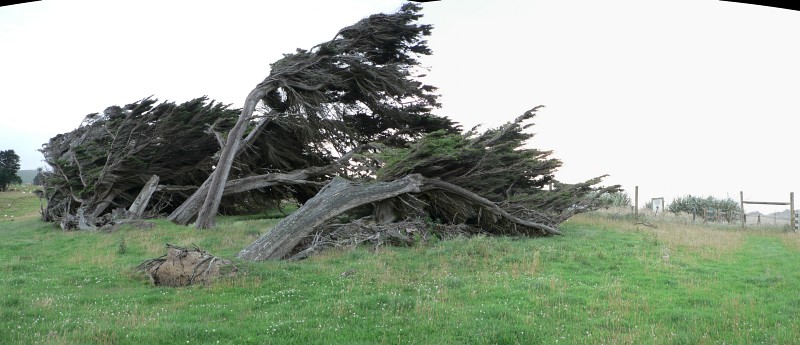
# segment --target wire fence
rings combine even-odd
[[[600,209],[598,212],[627,217],[632,218],[637,217],[641,220],[645,221],[664,222],[674,222],[687,224],[694,223],[706,223],[712,225],[728,226],[741,228],[741,212],[737,211],[719,211],[711,209],[700,209],[697,213],[693,214],[681,212],[676,214],[662,209],[655,210],[641,206],[637,213],[634,206],[618,206]],[[762,214],[758,212],[753,212],[745,214],[745,224],[747,228],[787,228],[791,218],[787,209],[783,211],[767,214]],[[797,229],[800,216],[800,212],[796,211],[795,222],[795,228]]]
[[[610,198],[612,202],[624,201],[628,202],[627,206],[618,207],[617,212],[624,212],[629,208],[634,218],[638,219],[640,214],[644,217],[657,218],[661,220],[665,218],[674,218],[670,220],[688,222],[689,216],[692,222],[737,224],[743,228],[750,227],[782,227],[796,231],[800,229],[800,212],[795,211],[794,192],[789,192],[789,201],[753,201],[744,199],[744,193],[740,191],[740,199],[736,206],[731,206],[732,200],[725,200],[720,203],[710,197],[705,200],[698,201],[693,199],[681,204],[667,206],[662,197],[649,199],[640,209],[639,186],[636,186],[633,200],[626,198]],[[753,205],[751,204],[785,206],[790,206],[785,210],[764,215],[759,212],[746,213],[745,205]],[[677,213],[667,212],[668,209],[679,210],[683,211]],[[613,203],[618,206],[623,203]]]

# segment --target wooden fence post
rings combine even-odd
[[[794,197],[794,193],[790,191],[790,229],[795,232],[795,218]]]
[[[635,220],[639,221],[638,220],[638,186],[635,186]]]
[[[743,196],[743,191],[740,191],[740,199],[741,219],[742,229],[744,229],[745,225],[745,212],[743,207],[744,203]]]

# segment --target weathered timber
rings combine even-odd
[[[389,182],[380,182],[369,184],[364,184],[352,182],[340,177],[336,177],[315,196],[293,213],[284,219],[271,230],[249,245],[238,254],[238,258],[254,261],[260,261],[286,258],[300,241],[320,226],[337,216],[356,207],[411,192],[420,192],[425,180],[421,175],[415,174]]]
[[[519,225],[537,229],[547,234],[562,234],[557,230],[547,225],[515,217],[491,201],[456,185],[435,179],[426,178],[418,174],[413,174],[388,182],[379,182],[367,184],[352,182],[337,176],[313,198],[254,242],[249,245],[238,254],[238,258],[255,261],[286,259],[300,242],[319,227],[327,223],[332,219],[356,207],[375,203],[382,204],[398,196],[409,193],[421,193],[428,190],[440,190],[451,194],[455,197],[490,213]],[[387,218],[382,216],[382,220]]]
[[[207,193],[211,180],[210,175],[198,189],[185,201],[168,216],[167,219],[175,223],[183,225],[187,225],[193,221],[197,215],[199,210],[202,205],[204,198]]]
[[[559,235],[563,234],[554,228],[540,223],[522,219],[511,214],[493,202],[461,187],[444,181],[433,179],[426,179],[427,188],[434,188],[443,190],[454,194],[469,201],[474,203],[488,211],[496,215],[507,219],[514,223],[540,230],[548,234]]]
[[[160,179],[157,175],[152,175],[139,194],[131,205],[128,210],[127,218],[133,219],[137,219],[141,218],[149,202],[152,195],[156,190],[158,186]]]
[[[311,179],[333,173],[351,159],[354,154],[369,146],[365,145],[353,150],[347,153],[329,165],[295,170],[287,173],[274,173],[252,176],[228,181],[224,186],[223,196],[244,192],[255,189],[265,188],[278,185],[320,185],[320,183]],[[188,225],[197,215],[203,203],[204,197],[208,192],[208,187],[211,179],[209,179],[180,206],[169,215],[168,219],[178,224],[184,225]]]
[[[235,125],[230,131],[228,137],[222,150],[216,168],[209,178],[208,191],[205,196],[204,201],[198,212],[198,216],[195,227],[199,229],[206,229],[215,226],[215,218],[218,211],[230,170],[234,160],[244,139],[243,137],[257,105],[262,98],[275,87],[267,87],[262,84],[258,86],[249,93],[245,101],[245,105],[242,109],[240,116]]]

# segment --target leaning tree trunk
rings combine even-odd
[[[236,257],[254,261],[260,261],[274,259],[282,259],[288,256],[303,238],[331,219],[349,210],[359,206],[411,192],[420,192],[424,177],[415,174],[390,182],[382,182],[366,185],[352,182],[340,177],[335,178],[314,197],[310,199],[301,207],[283,220],[271,230],[241,251]]]
[[[247,177],[229,181],[225,185],[223,192],[223,196],[231,194],[280,185],[319,185],[323,184],[312,180],[313,178],[331,174],[348,162],[352,156],[369,145],[365,145],[358,147],[347,153],[329,165],[295,170],[287,173],[272,173]],[[203,202],[203,198],[208,192],[210,178],[182,204],[169,215],[168,219],[178,224],[187,225],[194,219],[201,207]]]
[[[142,217],[152,195],[156,190],[158,186],[160,179],[158,175],[152,175],[139,194],[129,208],[127,218],[134,219],[138,219]]]
[[[229,133],[217,165],[210,178],[211,180],[202,206],[199,210],[197,220],[195,225],[197,229],[206,229],[215,226],[215,219],[233,161],[239,152],[243,137],[253,113],[258,103],[266,94],[268,90],[264,87],[262,83],[250,92],[245,101],[245,104],[235,126],[231,129]]]
[[[246,177],[241,179],[231,180],[226,183],[223,192],[223,196],[279,185],[321,185],[322,183],[308,180],[315,175],[309,173],[315,168],[309,168],[287,173],[273,173]],[[187,225],[193,220],[200,210],[204,200],[203,197],[209,190],[209,183],[206,182],[194,193],[168,216],[168,219],[178,224]]]
[[[379,182],[368,184],[354,183],[337,176],[318,193],[301,207],[239,253],[238,258],[255,261],[287,258],[298,244],[318,227],[347,211],[360,206],[388,200],[406,193],[419,193],[434,189],[446,192],[485,211],[519,225],[536,229],[548,234],[561,234],[561,232],[547,225],[514,216],[493,202],[476,194],[456,185],[436,179],[427,178],[417,174],[411,174],[390,182]]]
[[[210,175],[199,188],[185,201],[168,216],[167,219],[175,223],[182,225],[187,225],[193,221],[197,215],[204,200],[205,195],[207,195],[209,186],[212,179]]]

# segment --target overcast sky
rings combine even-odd
[[[640,203],[655,197],[673,198],[687,194],[738,199],[740,189],[748,200],[788,201],[790,191],[800,192],[797,176],[800,157],[795,149],[800,128],[800,12],[712,0],[625,1],[505,0],[445,0],[424,5],[422,22],[435,25],[429,43],[435,54],[423,61],[431,70],[425,81],[439,87],[443,107],[435,113],[451,117],[467,128],[480,124],[493,128],[540,104],[546,106],[534,120],[532,147],[551,150],[564,164],[555,177],[565,182],[576,182],[609,173],[604,184],[620,184],[633,196],[634,185],[640,186]],[[55,135],[75,129],[86,114],[153,95],[160,100],[185,101],[203,95],[240,108],[248,92],[269,73],[269,64],[298,48],[309,48],[332,37],[339,29],[376,12],[395,12],[404,2],[392,0],[248,1],[80,1],[62,0],[0,7],[0,149],[15,149],[25,170],[46,165],[37,149]],[[781,206],[747,206],[747,210],[779,211]]]

